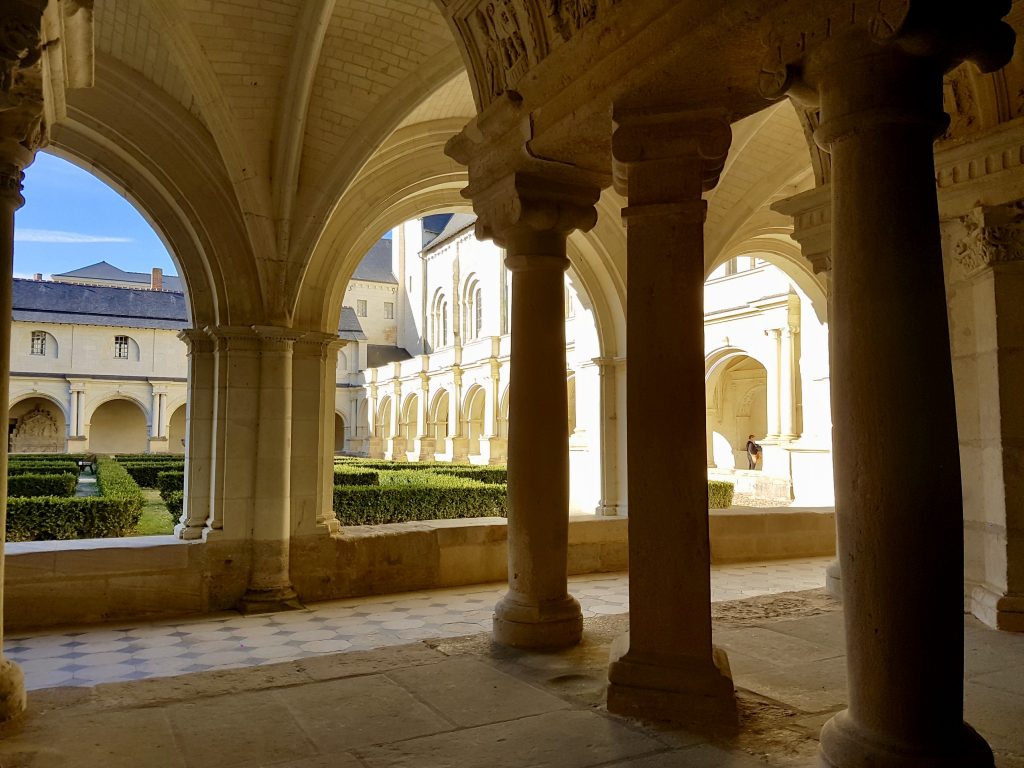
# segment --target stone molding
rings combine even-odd
[[[803,255],[811,263],[813,271],[817,274],[830,272],[832,267],[831,254],[831,208],[830,185],[823,185],[771,204],[771,210],[792,217],[794,224],[791,237],[799,243]]]

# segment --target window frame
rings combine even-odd
[[[30,356],[46,357],[46,343],[47,331],[33,330],[30,337]]]
[[[368,312],[367,303],[367,299],[357,299],[356,302],[355,312],[358,317],[367,317]]]
[[[130,339],[129,335],[119,334],[114,336],[114,359],[123,360],[130,360]]]

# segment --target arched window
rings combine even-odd
[[[482,291],[478,287],[475,292],[474,301],[475,322],[474,323],[474,338],[479,338],[482,332],[483,322]]]
[[[140,348],[137,342],[131,336],[118,334],[113,337],[113,355],[114,359],[122,360],[139,361],[140,357]]]

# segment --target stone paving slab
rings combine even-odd
[[[754,768],[796,768],[814,764],[819,726],[843,705],[839,675],[844,660],[840,655],[803,664],[784,654],[801,652],[801,645],[782,641],[774,664],[761,661],[736,675],[742,731],[728,739],[637,722],[607,714],[602,705],[610,641],[627,628],[627,615],[586,619],[584,640],[578,647],[557,653],[531,653],[494,646],[486,634],[438,639],[398,647],[321,656],[263,666],[79,688],[56,688],[31,695],[29,715],[0,729],[0,764],[7,768],[79,768],[135,766],[179,768],[258,766],[285,768],[607,768]],[[995,632],[965,619],[967,660],[984,655],[986,672],[966,684],[965,717],[993,744],[998,768],[1024,767],[1024,690],[1018,688],[1017,659],[1024,650],[1024,637]],[[717,635],[727,636],[732,657],[746,656],[771,631],[788,640],[797,621],[805,641],[825,645],[843,620],[838,605],[820,591],[756,598],[715,606]]]

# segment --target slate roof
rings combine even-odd
[[[180,292],[140,290],[129,288],[19,279],[13,279],[13,320],[36,323],[57,323],[110,326],[115,327],[178,330],[189,327],[187,306],[184,294]],[[339,338],[360,342],[366,338],[354,310],[347,307],[342,310],[339,322]]]
[[[64,273],[52,275],[56,278],[61,278],[73,281],[77,279],[106,280],[137,284],[139,288],[148,289],[151,284],[151,273],[127,272],[105,261],[101,261],[94,264]],[[177,276],[164,274],[162,279],[163,291],[172,292],[183,292],[183,286],[181,279]]]
[[[17,279],[13,279],[13,319],[17,321],[49,323],[62,323],[179,330],[189,326],[185,295],[179,292],[141,290],[128,288]]]
[[[424,246],[423,250],[426,251],[436,248],[460,234],[476,222],[476,216],[472,214],[462,213],[452,215],[446,226],[436,237]]]
[[[413,357],[405,348],[388,345],[379,345],[369,344],[367,347],[367,367],[372,368],[379,367],[391,363],[410,359]]]
[[[444,230],[451,218],[452,214],[445,213],[429,215],[422,218],[423,236],[421,247],[425,247],[440,234]]]
[[[397,284],[398,282],[392,271],[392,245],[391,240],[382,238],[373,246],[360,263],[356,269],[352,279],[374,282]]]
[[[363,341],[367,339],[356,314],[353,308],[349,307],[343,307],[340,318],[339,327],[339,338],[354,341]]]

